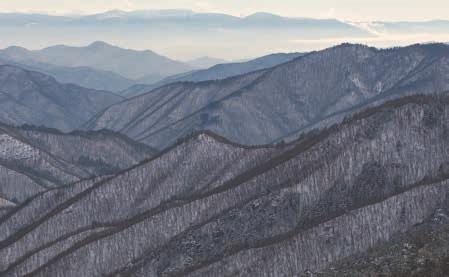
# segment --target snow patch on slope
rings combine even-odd
[[[34,156],[38,152],[34,148],[29,145],[22,142],[6,134],[0,134],[0,159],[11,160],[18,160],[30,158]]]

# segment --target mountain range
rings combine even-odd
[[[88,89],[71,84],[63,84],[59,83],[53,78],[49,76],[38,72],[25,70],[16,66],[4,65],[0,65],[0,122],[16,125],[29,124],[40,126],[41,125],[66,131],[74,130],[79,127],[95,114],[114,103],[123,100],[123,98],[109,92]]]
[[[0,56],[21,63],[27,63],[27,61],[38,62],[59,66],[72,67],[89,67],[100,70],[113,72],[130,79],[144,78],[150,75],[156,75],[167,76],[185,72],[194,69],[190,66],[159,55],[149,50],[141,51],[120,48],[103,42],[98,41],[84,47],[74,47],[62,45],[58,45],[38,50],[31,51],[20,47],[10,47],[5,49],[0,52]]]
[[[222,64],[227,63],[229,62],[223,59],[216,58],[205,56],[203,57],[198,58],[191,60],[185,62],[195,68],[204,69],[206,69],[218,64]]]
[[[52,129],[28,126],[17,127],[1,124],[0,129],[0,197],[16,203],[21,203],[33,196],[46,190],[76,182],[80,180],[113,173],[118,170],[128,168],[155,154],[152,149],[142,144],[137,143],[122,135],[107,131],[95,132],[79,132],[65,133]]]
[[[145,69],[154,56],[152,51],[125,50],[100,41],[85,47],[58,46],[32,51],[13,46],[0,52],[0,124],[0,276],[159,276],[163,277],[242,276],[305,276],[389,276],[446,276],[449,257],[449,45],[440,43],[419,44],[385,49],[346,43],[322,50],[303,53],[274,54],[247,61],[220,64],[204,69],[193,69],[184,63],[186,72],[163,78],[160,70]],[[90,16],[60,17],[34,15],[30,29],[58,24],[58,30],[84,28],[98,35],[115,28],[126,36],[127,27],[163,26],[169,40],[174,25],[185,24],[186,34],[201,33],[205,27],[241,33],[267,31],[267,37],[282,29],[312,30],[316,27],[333,29],[334,21],[284,18],[263,13],[242,17],[172,10],[130,12],[114,11]],[[29,19],[26,15],[0,15],[0,32],[25,24]],[[166,78],[151,84],[140,84],[125,90],[118,89],[119,84],[153,79]],[[360,31],[359,27],[339,21],[339,31]],[[83,87],[81,83],[89,86],[110,87],[117,93]],[[180,63],[170,60],[170,71]]]
[[[413,230],[416,225],[431,219],[448,201],[449,155],[446,137],[449,129],[449,99],[446,93],[441,96],[414,96],[398,99],[347,117],[343,122],[320,131],[310,133],[288,144],[275,146],[243,147],[209,132],[199,132],[179,142],[159,155],[132,168],[103,178],[84,181],[43,193],[9,212],[0,219],[0,269],[5,276],[231,276],[292,276],[324,270],[334,262],[358,254],[387,241],[398,234]],[[447,251],[441,255],[441,266],[447,258]]]
[[[198,130],[209,130],[238,143],[250,145],[266,144],[296,137],[308,129],[322,127],[339,120],[356,110],[397,97],[413,94],[430,94],[443,92],[449,90],[449,46],[442,44],[415,45],[407,47],[381,50],[360,45],[343,44],[339,46],[305,55],[283,64],[267,69],[216,81],[172,83],[137,97],[112,105],[89,121],[86,127],[93,130],[108,129],[123,133],[134,139],[158,149],[163,149],[171,145],[178,139]]]
[[[189,75],[199,69],[208,68],[218,64],[228,63],[225,60],[205,57],[183,63],[159,55],[151,51],[137,51],[124,49],[102,42],[97,41],[85,47],[54,46],[36,51],[31,51],[21,47],[13,46],[0,50],[0,64],[17,66],[32,71],[37,71],[54,77],[58,82],[76,84],[87,88],[117,92],[125,91],[135,85],[140,86],[147,85],[152,88],[157,87],[184,74]],[[230,75],[236,75],[241,74],[237,68]],[[132,76],[127,73],[135,66]],[[252,71],[251,64],[246,71]],[[254,64],[255,69],[261,65]],[[284,60],[280,59],[279,63]],[[267,67],[271,64],[268,62]]]
[[[158,82],[151,84],[136,84],[118,93],[123,96],[129,98],[145,93],[168,84],[179,82],[197,82],[213,80],[219,80],[248,73],[251,72],[269,68],[292,60],[302,55],[302,53],[279,53],[268,55],[242,62],[218,64],[206,69],[193,71],[168,77]]]
[[[59,66],[30,60],[17,62],[2,54],[0,54],[0,64],[5,65],[11,65],[31,71],[36,71],[51,76],[61,83],[70,84],[74,84],[91,89],[115,92],[119,92],[134,85],[139,82],[145,82],[145,80],[140,80],[138,81],[129,79],[110,71],[105,71],[83,66],[84,67],[71,67]],[[160,79],[155,79],[156,81]]]
[[[205,56],[218,57],[228,60],[236,60],[248,57],[262,56],[267,53],[296,51],[301,45],[294,41],[298,38],[312,40],[316,39],[347,38],[363,37],[369,38],[374,36],[369,31],[345,22],[333,19],[290,18],[266,13],[258,13],[243,17],[214,13],[199,13],[183,10],[171,10],[169,11],[137,11],[131,12],[115,11],[99,14],[76,16],[60,16],[21,14],[0,14],[0,36],[4,37],[1,44],[5,46],[16,45],[34,49],[66,43],[72,45],[85,45],[94,41],[107,41],[124,48],[141,49],[150,49],[168,56],[177,57],[184,60]],[[134,67],[120,75],[130,78],[136,77]],[[230,51],[230,49],[239,49],[239,51]],[[111,67],[101,69],[111,70]]]
[[[165,55],[185,60],[206,56],[223,58],[227,60],[237,60],[246,57],[262,56],[268,53],[300,51],[307,52],[313,49],[322,49],[346,41],[360,41],[382,47],[411,44],[420,41],[435,41],[435,36],[446,41],[449,28],[449,21],[445,20],[398,22],[378,21],[356,22],[332,19],[292,18],[266,13],[258,13],[240,17],[216,13],[199,13],[187,10],[151,10],[125,11],[116,10],[103,13],[90,15],[56,16],[38,14],[0,13],[0,34],[3,38],[1,46],[18,45],[33,49],[66,43],[70,45],[85,45],[98,40],[107,41],[125,48],[142,49],[151,49]]]

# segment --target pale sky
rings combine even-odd
[[[38,0],[0,0],[0,12],[34,12],[56,14],[78,13],[89,14],[115,9],[127,10],[146,9],[188,9],[200,12],[214,12],[225,13],[239,16],[246,15],[256,12],[267,12],[294,17],[335,18],[345,20],[367,21],[372,20],[387,20],[391,21],[410,20],[449,19],[449,0]]]

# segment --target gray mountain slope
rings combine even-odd
[[[382,276],[395,277],[402,276],[412,277],[427,276],[442,277],[446,276],[449,271],[448,262],[449,222],[447,204],[443,208],[439,209],[423,223],[415,226],[405,233],[401,232],[395,235],[390,242],[381,244],[375,247],[363,255],[355,255],[331,265],[328,269],[314,274],[318,277],[351,277]]]
[[[89,89],[70,84],[60,84],[54,78],[37,72],[24,70],[18,67],[7,65],[0,65],[0,121],[6,123],[16,125],[28,124],[37,125],[42,125],[66,131],[75,129],[80,126],[87,120],[100,111],[110,105],[122,100],[123,98],[108,92]]]
[[[57,66],[31,60],[22,60],[21,63],[16,62],[5,57],[0,54],[0,64],[16,66],[27,70],[40,72],[53,77],[59,82],[73,84],[92,89],[109,91],[118,92],[136,83],[136,81],[129,79],[110,71],[104,71],[95,69],[88,67],[71,67]]]
[[[131,166],[153,155],[153,150],[146,146],[135,142],[122,135],[106,131],[96,132],[83,132],[63,133],[53,129],[39,128],[28,126],[16,127],[0,124],[0,197],[18,202],[22,202],[33,195],[48,189],[95,176],[109,174]]]
[[[159,82],[150,85],[138,84],[132,86],[119,93],[122,95],[129,98],[137,96],[148,92],[154,89],[171,83],[180,82],[196,82],[214,80],[219,80],[268,68],[290,61],[302,55],[301,53],[279,53],[275,54],[272,54],[251,60],[246,62],[234,63],[219,64],[206,69],[189,72],[186,73],[168,77]]]
[[[449,128],[449,97],[420,96],[403,98],[359,113],[323,131],[311,133],[289,144],[281,146],[241,147],[209,132],[202,132],[182,141],[158,156],[137,166],[114,175],[82,182],[41,194],[0,219],[0,269],[4,276],[289,276],[296,276],[308,270],[318,271],[339,260],[365,251],[422,222],[447,203],[449,190],[449,157],[447,136]]]
[[[193,68],[188,65],[175,61],[159,55],[149,50],[141,51],[120,48],[103,42],[98,41],[84,47],[73,47],[61,45],[54,46],[39,50],[31,51],[23,48],[15,47],[6,48],[0,52],[1,55],[20,63],[28,60],[61,66],[72,67],[90,67],[101,70],[114,72],[130,79],[136,79],[151,74],[157,74],[167,76],[192,70]]]
[[[245,144],[264,144],[279,140],[292,134],[300,135],[302,129],[313,126],[321,126],[320,122],[334,116],[343,117],[349,113],[373,102],[381,103],[391,98],[414,93],[431,94],[449,90],[449,46],[441,44],[415,45],[403,48],[380,50],[360,45],[343,44],[339,46],[306,55],[276,67],[224,80],[194,83],[179,83],[160,88],[135,98],[113,105],[92,119],[86,126],[92,129],[109,129],[121,132],[139,141],[160,149],[167,147],[179,138],[196,130],[210,130],[233,141]]]

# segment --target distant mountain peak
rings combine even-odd
[[[86,46],[76,47],[81,49],[83,49],[81,48],[100,50],[104,50],[108,49],[115,50],[113,49],[120,50],[127,50],[129,49],[121,48],[113,44],[108,43],[103,41],[95,41],[90,44]]]
[[[101,20],[115,18],[120,18],[125,17],[127,16],[127,12],[122,10],[116,9],[108,11],[106,11],[106,12],[94,15],[97,18]]]
[[[275,14],[264,12],[257,12],[250,15],[245,17],[245,18],[250,19],[266,19],[277,18],[281,18],[281,16]]]
[[[194,69],[192,66],[158,54],[150,50],[137,50],[124,48],[99,40],[83,46],[56,45],[39,50],[30,51],[25,49],[7,50],[0,50],[0,58],[25,63],[31,61],[59,66],[76,68],[83,67],[89,67],[98,70],[113,72],[122,76],[130,80],[134,80],[148,76],[160,76],[159,80],[165,77],[190,71]]]
[[[103,13],[95,14],[94,16],[99,19],[122,18],[132,17],[139,18],[167,17],[176,16],[183,16],[195,14],[192,10],[184,9],[172,9],[150,10],[135,10],[127,11],[116,9],[108,11]]]
[[[88,47],[94,48],[105,47],[110,47],[114,46],[103,41],[95,41],[88,45]]]
[[[107,11],[102,14],[122,14],[127,13],[126,11],[118,9],[114,9]]]
[[[10,46],[6,48],[5,49],[5,50],[12,51],[27,51],[27,49],[23,47],[19,46],[12,45],[14,46]]]

